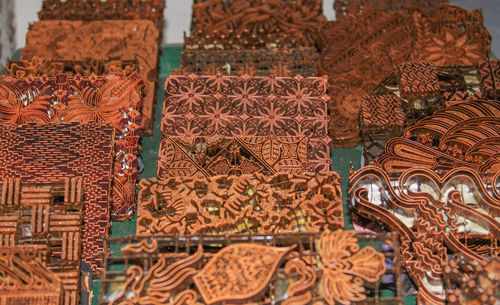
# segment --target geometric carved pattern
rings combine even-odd
[[[22,301],[26,304],[60,304],[59,300],[64,300],[64,304],[75,305],[79,304],[80,285],[81,229],[83,217],[83,177],[67,177],[60,181],[44,183],[40,182],[34,183],[22,182],[20,178],[2,180],[0,187],[0,191],[2,195],[0,202],[0,254],[0,273],[3,279],[7,276],[13,276],[8,280],[9,285],[0,285],[0,302],[4,297],[16,304]]]
[[[157,239],[130,241],[122,247],[123,257],[108,257],[107,262],[114,263],[124,263],[126,270],[119,272],[106,271],[103,276],[101,292],[103,296],[101,304],[123,305],[128,304],[165,304],[172,300],[177,303],[204,304],[213,304],[229,302],[252,303],[263,304],[275,301],[284,304],[340,303],[345,304],[361,301],[373,302],[374,297],[367,294],[371,290],[378,297],[377,290],[364,288],[380,282],[382,275],[389,272],[384,262],[399,263],[399,257],[395,252],[388,251],[389,255],[397,255],[390,258],[376,251],[374,243],[361,249],[356,242],[365,242],[370,239],[356,236],[355,232],[339,230],[332,232],[328,230],[321,234],[290,234],[244,237],[231,236],[194,239],[188,236],[181,240],[174,236],[167,236]],[[373,237],[380,243],[396,241],[388,236]],[[118,247],[122,242],[117,240],[110,243]],[[401,298],[393,298],[393,302],[397,300],[401,302]],[[380,297],[380,301],[384,304],[384,297]]]
[[[342,200],[339,176],[334,172],[323,172],[316,174],[279,174],[267,176],[261,174],[234,176],[216,176],[209,178],[173,178],[142,180],[140,184],[137,230],[137,234],[142,236],[172,234],[215,234],[238,233],[251,234],[262,233],[305,232],[317,232],[323,229],[334,229],[343,228]]]
[[[85,22],[78,21],[45,20],[36,22],[30,26],[22,56],[22,60],[32,60],[36,57],[45,60],[72,61],[70,60],[83,61],[87,58],[105,61],[118,58],[124,61],[131,61],[136,60],[140,75],[145,85],[141,111],[144,118],[142,126],[146,135],[152,134],[153,107],[154,103],[156,78],[159,34],[154,24],[148,20],[112,20]]]
[[[419,168],[409,169],[400,173],[388,172],[377,166],[367,166],[351,174],[349,181],[350,188],[349,192],[352,206],[357,213],[374,221],[380,222],[399,234],[401,241],[402,262],[418,287],[420,304],[445,304],[446,300],[442,266],[448,264],[451,254],[463,255],[467,260],[482,263],[500,255],[500,224],[498,220],[500,216],[500,175],[498,171],[491,181],[490,186],[485,186],[481,176],[475,171],[463,168],[453,169],[442,175],[436,174],[433,170]]]
[[[1,76],[0,81],[0,122],[10,124],[22,124],[28,122],[35,122],[40,124],[64,122],[111,122],[115,128],[116,139],[112,203],[112,214],[117,218],[125,219],[130,218],[135,209],[135,182],[138,176],[137,165],[137,154],[141,151],[138,142],[141,131],[141,116],[139,110],[142,96],[141,91],[142,81],[138,73],[133,73],[128,78],[115,73],[104,76],[89,76],[58,74],[50,77],[45,75],[38,77],[30,75],[20,79],[11,75]]]
[[[11,125],[0,125],[0,179],[20,178],[22,182],[31,183],[40,183],[59,182],[70,176],[83,177],[83,187],[85,211],[82,232],[82,259],[92,268],[93,272],[98,272],[100,264],[104,238],[107,234],[109,223],[109,212],[113,157],[114,127],[108,124],[91,122],[83,124],[73,122],[41,125],[33,124],[15,126]]]
[[[158,164],[158,179],[183,176],[190,177],[207,177],[219,175],[232,175],[250,174],[258,172],[268,175],[278,172],[299,173],[315,168],[307,167],[307,139],[303,137],[222,137],[218,136],[208,137],[174,137],[166,136],[160,144],[160,158]]]
[[[490,59],[491,60],[486,60],[482,61],[479,65],[479,71],[481,79],[481,91],[484,99],[487,97],[493,99],[497,99],[497,96],[500,96],[500,68],[499,61]]]
[[[267,76],[271,75],[292,77],[299,74],[305,77],[315,75],[315,52],[313,47],[305,48],[277,49],[263,49],[223,50],[184,50],[181,54],[181,64],[179,69],[174,74],[183,74],[187,75],[192,73],[200,75],[209,75],[221,73],[225,75],[232,75]]]
[[[434,11],[440,6],[448,2],[448,0],[387,0],[383,1],[375,0],[336,0],[334,3],[334,7],[337,19],[341,19],[350,15],[359,13],[368,7],[376,8],[382,11],[404,10],[413,9],[417,9],[425,14]]]
[[[250,136],[281,137],[285,136],[302,137],[307,137],[309,141],[308,154],[308,160],[327,163],[330,156],[330,140],[327,133],[328,123],[327,108],[330,100],[326,94],[326,79],[317,77],[304,78],[299,76],[292,78],[286,77],[210,76],[197,76],[192,74],[188,76],[170,76],[166,81],[165,85],[166,95],[162,115],[162,132],[164,137],[171,136],[188,137],[205,136],[245,137]],[[329,165],[323,169],[329,171]]]

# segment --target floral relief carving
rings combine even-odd
[[[189,245],[184,242],[175,241],[180,249],[191,249],[186,253],[174,253],[162,246],[170,244],[171,236],[167,237],[167,242],[158,240],[153,252],[123,252],[127,259],[134,259],[135,263],[127,268],[125,277],[120,280],[123,284],[113,295],[109,303],[114,305],[137,304],[170,304],[170,302],[192,304],[217,304],[223,302],[241,302],[248,303],[277,301],[286,304],[311,304],[319,302],[329,304],[352,304],[366,299],[363,286],[366,282],[377,283],[386,270],[385,256],[375,251],[372,246],[367,246],[360,250],[355,232],[333,231],[326,230],[323,234],[310,234],[297,236],[290,238],[284,235],[266,237],[279,242],[277,246],[272,246],[256,240],[252,242],[240,240],[229,243],[219,240],[205,241]],[[141,249],[145,243],[139,242],[141,246],[127,244],[126,249]],[[144,258],[153,259],[154,265],[148,265]],[[104,282],[113,279],[105,274]],[[105,296],[111,291],[102,290]],[[191,242],[192,237],[186,237]]]

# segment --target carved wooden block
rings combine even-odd
[[[261,174],[234,176],[221,175],[208,178],[172,178],[161,180],[154,179],[140,181],[140,186],[137,228],[137,234],[142,236],[172,234],[210,234],[243,233],[247,234],[289,232],[317,232],[325,228],[333,229],[344,228],[340,177],[334,172],[304,174],[279,174],[267,176]]]
[[[10,75],[0,76],[0,122],[4,124],[11,124],[15,125],[33,122],[40,124],[67,122],[107,122],[112,123],[115,129],[115,155],[111,212],[115,219],[129,219],[133,216],[135,209],[135,182],[138,177],[138,165],[137,156],[141,150],[138,143],[141,132],[140,126],[142,118],[139,112],[142,95],[142,80],[136,72],[128,77],[124,77],[119,74],[109,74],[105,76],[97,76],[93,74],[85,77],[78,74],[58,74],[49,77],[45,74],[39,77],[29,75],[23,79]]]
[[[38,21],[31,25],[26,37],[26,45],[23,50],[22,60],[32,60],[35,56],[45,60],[60,60],[64,61],[73,60],[80,61],[90,58],[101,60],[109,60],[118,59],[126,61],[137,60],[140,75],[145,85],[144,92],[144,97],[141,108],[141,112],[144,117],[143,126],[145,135],[152,135],[153,112],[155,96],[155,88],[157,77],[158,44],[159,34],[154,24],[148,20],[117,20],[95,21],[90,22],[76,21],[46,20],[48,21]]]
[[[100,304],[162,304],[168,300],[202,304],[235,303],[265,303],[274,302],[285,304],[299,302],[303,304],[346,304],[379,302],[379,304],[402,304],[400,290],[393,285],[400,274],[398,254],[394,251],[380,252],[382,244],[392,243],[397,249],[397,240],[387,236],[360,236],[351,231],[326,231],[321,234],[293,234],[240,236],[230,235],[222,237],[196,236],[183,237],[167,236],[160,238],[111,240],[110,245],[115,249],[122,245],[120,250],[107,258],[109,268],[104,275],[102,280]],[[383,281],[395,289],[395,297],[381,297],[379,287]],[[361,250],[357,241],[367,243]],[[123,267],[124,271],[116,271],[118,266]]]
[[[93,122],[82,124],[73,122],[41,125],[36,124],[18,125],[0,125],[0,179],[20,178],[22,182],[34,184],[39,183],[59,182],[70,176],[83,177],[84,208],[84,221],[82,231],[82,259],[90,266],[94,272],[99,272],[102,258],[103,242],[108,231],[109,221],[109,211],[113,165],[113,155],[114,129],[112,125]],[[47,217],[48,213],[40,213],[39,217]],[[7,196],[8,203],[11,197]],[[73,242],[73,238],[67,240]]]

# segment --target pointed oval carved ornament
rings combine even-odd
[[[203,268],[193,279],[204,300],[208,304],[212,304],[217,302],[245,300],[261,293],[267,286],[280,262],[286,254],[292,250],[295,246],[288,247],[284,248],[272,247],[256,244],[245,243],[239,244],[231,245],[218,252]]]

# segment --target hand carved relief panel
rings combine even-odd
[[[481,80],[481,90],[483,97],[488,98],[497,99],[500,95],[500,66],[498,60],[489,59],[482,61],[479,65],[479,69]]]
[[[202,76],[190,75],[188,76],[170,76],[166,81],[165,86],[166,94],[162,116],[162,130],[163,136],[194,137],[203,136],[246,137],[250,136],[267,137],[306,137],[310,140],[307,152],[308,160],[326,162],[330,157],[330,139],[327,134],[328,122],[327,108],[330,100],[326,94],[326,79],[315,77],[303,78],[299,76],[294,78],[282,77],[267,77]]]
[[[396,10],[407,10],[416,9],[423,12],[424,14],[431,13],[442,5],[448,3],[448,0],[387,0],[383,1],[373,0],[338,0],[333,3],[337,20],[359,13],[369,7],[388,12]]]
[[[361,127],[365,161],[370,162],[383,153],[385,145],[390,138],[401,136],[404,128],[413,125],[419,120],[433,114],[437,110],[444,107],[448,104],[460,103],[468,99],[478,99],[480,95],[480,76],[476,66],[461,66],[439,67],[427,62],[420,62],[406,62],[400,65],[390,74],[368,95],[362,99],[361,110]]]
[[[172,137],[168,136],[161,141],[160,146],[158,168],[158,179],[165,179],[172,177],[193,177],[197,178],[221,175],[236,175],[258,173],[269,175],[279,172],[294,173],[301,173],[308,170],[315,172],[315,166],[325,169],[329,163],[309,163],[307,159],[308,140],[304,137],[222,137],[218,136],[208,137]]]
[[[142,124],[146,135],[152,135],[152,126],[156,79],[157,75],[158,41],[159,34],[153,23],[148,20],[111,20],[86,22],[53,20],[55,21],[39,21],[31,25],[26,37],[26,45],[23,50],[22,60],[31,60],[35,57],[45,60],[69,61],[73,60],[80,61],[90,58],[98,60],[112,60],[118,58],[125,61],[136,60],[140,75],[145,85],[144,92],[144,97],[141,108],[141,112],[144,117]]]
[[[61,181],[44,183],[34,183],[22,182],[20,178],[6,179],[0,182],[0,190],[2,194],[0,201],[0,272],[3,280],[0,286],[0,302],[7,304],[54,304],[75,305],[79,304],[81,243],[81,232],[83,216],[83,177],[67,177]]]
[[[84,210],[84,221],[82,229],[82,259],[91,267],[94,272],[98,272],[102,260],[103,242],[108,231],[109,221],[109,211],[113,162],[114,129],[112,125],[101,123],[91,122],[83,124],[74,122],[70,123],[47,124],[43,125],[34,124],[20,125],[0,125],[0,179],[20,178],[22,182],[33,183],[59,182],[69,176],[83,176]]]
[[[320,23],[326,19],[322,14],[322,0],[290,1],[273,0],[264,2],[257,0],[212,1],[208,0],[195,0],[193,6],[193,10],[190,39],[185,40],[185,46],[195,46],[200,49],[211,47],[205,42],[212,41],[211,45],[218,49],[263,48],[280,48],[291,45],[312,46],[317,42],[317,29]]]
[[[172,74],[182,74],[187,75],[192,73],[206,75],[214,75],[219,74],[244,76],[242,75],[257,76],[284,76],[293,77],[299,74],[305,77],[315,75],[315,59],[317,55],[313,47],[304,47],[302,48],[280,49],[263,49],[223,50],[184,50],[181,54],[181,64],[179,69],[174,71]]]
[[[373,241],[361,250],[357,242],[369,239],[341,230],[332,232],[328,230],[321,234],[291,234],[268,236],[239,237],[235,236],[202,238],[194,237],[186,237],[182,241],[172,236],[155,239],[141,239],[128,244],[121,248],[122,256],[107,259],[123,265],[126,270],[117,272],[106,272],[102,281],[100,304],[166,304],[170,302],[182,303],[213,304],[226,302],[253,303],[263,303],[276,302],[286,304],[297,302],[301,304],[350,304],[366,301],[373,301],[378,295],[378,289],[382,276],[390,276],[399,277],[399,270],[394,270],[385,263],[398,263],[399,256],[386,256],[376,251]],[[400,295],[396,290],[397,297],[391,298],[381,297],[377,299],[382,305],[388,299],[394,304],[403,304]],[[388,237],[381,236],[377,241],[392,242]],[[123,242],[112,240],[113,247],[119,246]]]
[[[387,172],[377,166],[367,166],[351,174],[349,182],[350,186],[349,193],[352,207],[356,212],[369,219],[382,223],[400,235],[401,243],[402,263],[418,287],[419,304],[445,304],[447,296],[443,274],[443,266],[449,262],[451,254],[461,254],[468,260],[483,263],[500,254],[500,193],[498,172],[493,178],[490,184],[484,184],[483,177],[473,170],[461,168],[452,170],[440,176],[430,169],[414,168],[398,174]]]
[[[40,124],[64,122],[111,122],[115,128],[115,156],[113,180],[112,205],[112,215],[118,219],[128,219],[132,217],[135,209],[135,182],[138,177],[138,165],[137,156],[140,152],[139,139],[141,132],[141,116],[139,112],[142,96],[142,80],[138,74],[134,73],[128,77],[124,77],[118,74],[109,74],[105,76],[88,76],[60,74],[49,77],[45,74],[40,77],[28,76],[24,78],[17,78],[11,75],[0,76],[0,122],[4,124],[21,124],[32,122]]]
[[[192,234],[214,234],[237,233],[253,234],[260,233],[305,232],[317,232],[325,228],[334,229],[344,227],[340,178],[335,172],[322,172],[324,173],[294,174],[279,174],[267,176],[261,174],[234,176],[216,176],[208,178],[171,178],[163,180],[152,179],[140,181],[140,185],[137,227],[137,235]]]

